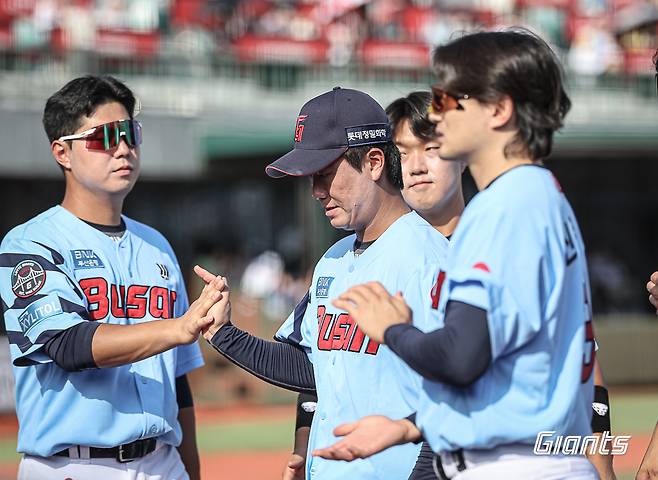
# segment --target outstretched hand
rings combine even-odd
[[[179,341],[180,344],[187,344],[196,341],[201,333],[206,331],[213,323],[214,319],[211,309],[224,299],[224,304],[228,300],[224,298],[227,294],[222,293],[225,288],[225,281],[220,277],[216,277],[207,283],[198,297],[190,306],[186,313],[178,319]]]
[[[396,421],[381,415],[365,416],[354,422],[342,424],[334,429],[334,435],[344,437],[331,446],[314,450],[311,455],[332,460],[352,461],[356,459],[367,458],[388,448],[397,445],[417,440],[421,438],[420,432],[414,424],[405,419]]]
[[[379,343],[384,343],[384,333],[388,327],[396,324],[411,323],[412,313],[403,298],[401,292],[397,292],[395,296],[391,296],[380,282],[371,282],[359,285],[350,288],[332,302],[334,306],[346,311],[368,337]]]
[[[216,276],[198,265],[195,264],[194,271],[206,284],[204,290],[210,286],[214,289],[219,289],[220,295],[216,302],[210,308],[208,312],[208,316],[211,320],[202,331],[204,338],[210,340],[220,328],[230,322],[231,315],[230,292],[227,279],[221,276]]]

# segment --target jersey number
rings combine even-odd
[[[596,350],[596,346],[592,320],[591,308],[589,300],[589,295],[587,285],[583,285],[584,295],[584,307],[587,315],[585,325],[585,350],[583,356],[583,364],[581,376],[581,382],[584,383],[588,381],[594,368]]]

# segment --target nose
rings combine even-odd
[[[407,163],[409,170],[409,174],[415,175],[427,173],[427,170],[424,153],[425,152],[413,151],[408,154]]]
[[[315,199],[319,201],[327,197],[327,192],[323,182],[322,178],[316,175],[312,175],[310,178],[311,182],[312,194]]]
[[[119,138],[119,143],[116,148],[115,153],[115,157],[120,157],[129,155],[130,152],[133,147],[130,147],[127,142],[125,136],[126,135],[122,133]]]

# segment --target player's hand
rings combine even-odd
[[[405,419],[396,421],[381,415],[365,416],[354,422],[343,424],[334,429],[334,435],[345,437],[329,447],[314,450],[311,455],[333,460],[340,460],[351,461],[361,458],[367,458],[390,447],[419,439],[421,435],[419,430],[409,421]]]
[[[657,424],[641,464],[634,480],[658,480],[658,424]]]
[[[206,331],[213,324],[214,318],[210,309],[227,295],[222,292],[225,287],[225,283],[222,277],[216,277],[210,282],[206,284],[198,298],[190,306],[187,312],[177,320],[177,324],[179,332],[179,344],[187,344],[196,341],[201,333]],[[224,298],[224,302],[228,301]]]
[[[288,459],[287,463],[282,476],[282,480],[304,480],[305,476],[305,458],[297,453],[292,453]]]
[[[399,291],[395,296],[391,296],[380,282],[370,282],[365,284],[355,286],[349,289],[332,302],[334,306],[347,312],[369,338],[380,343],[384,343],[384,333],[389,326],[412,322],[412,313]]]
[[[656,308],[656,312],[658,315],[658,270],[651,275],[650,280],[647,284],[647,290],[649,293],[649,300],[652,305]]]
[[[221,296],[215,304],[210,309],[208,315],[212,318],[212,322],[202,331],[204,338],[210,341],[217,331],[223,326],[230,322],[231,314],[230,291],[226,277],[216,276],[198,265],[195,265],[194,271],[206,284],[206,288],[209,285],[221,285]]]

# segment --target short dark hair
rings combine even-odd
[[[548,156],[552,149],[553,133],[563,125],[563,120],[572,105],[564,89],[563,75],[560,63],[551,49],[541,38],[524,29],[493,32],[482,32],[466,35],[434,50],[432,63],[441,88],[455,95],[467,94],[483,102],[495,102],[508,95],[514,104],[518,133],[505,149],[505,155],[527,154],[532,160],[540,160]]]
[[[89,75],[77,78],[69,82],[47,100],[42,120],[44,128],[50,142],[63,136],[72,134],[81,126],[83,117],[92,115],[95,110],[101,105],[112,102],[118,102],[124,106],[132,119],[134,115],[136,100],[131,90],[122,82],[111,76],[95,76]]]
[[[384,154],[385,164],[385,171],[387,180],[396,188],[401,190],[403,186],[402,177],[400,155],[399,151],[392,141],[384,143],[372,145],[367,145],[349,148],[344,155],[350,165],[358,171],[362,171],[363,160],[368,151],[374,148],[378,148],[382,150]]]
[[[410,93],[407,97],[402,97],[395,100],[385,109],[388,116],[392,131],[394,135],[398,128],[405,120],[409,120],[410,129],[415,136],[427,142],[437,139],[436,129],[436,125],[430,121],[427,116],[427,111],[431,102],[431,96],[430,92],[420,91]]]

